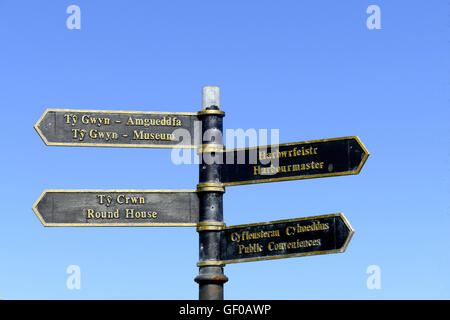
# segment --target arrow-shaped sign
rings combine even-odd
[[[228,186],[279,181],[326,177],[334,176],[358,174],[370,154],[357,136],[290,143],[229,150],[224,153],[224,163],[222,167],[222,181],[224,186]]]
[[[199,118],[197,113],[153,112],[111,111],[85,110],[57,109],[47,109],[34,127],[46,145],[67,146],[135,147],[168,148],[195,148],[197,136],[201,137],[201,130]]]
[[[45,190],[32,208],[44,226],[196,226],[199,220],[199,199],[195,190]]]
[[[267,222],[235,226],[230,226],[221,231],[221,262],[225,264],[243,262],[275,259],[313,255],[344,252],[354,232],[348,221],[342,213],[302,218]]]

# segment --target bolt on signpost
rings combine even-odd
[[[44,226],[196,226],[199,236],[199,272],[195,280],[199,285],[199,300],[222,300],[224,296],[223,286],[228,280],[223,271],[225,264],[344,252],[354,232],[349,222],[342,213],[226,227],[223,216],[223,195],[227,186],[358,174],[370,154],[357,136],[225,150],[223,143],[223,118],[225,114],[220,108],[219,87],[207,86],[203,89],[202,110],[196,113],[111,111],[59,109],[47,109],[34,127],[46,145],[67,146],[174,148],[189,148],[196,149],[201,159],[199,166],[199,182],[196,190],[45,190],[33,206],[34,211]]]

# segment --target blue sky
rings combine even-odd
[[[83,1],[24,1],[0,0],[0,107],[2,111],[1,139],[0,266],[0,297],[4,299],[198,299],[198,286],[193,280],[198,272],[198,236],[195,228],[44,228],[31,209],[43,189],[195,189],[198,179],[197,165],[173,165],[169,149],[54,147],[46,146],[32,127],[47,108],[197,112],[201,107],[201,86],[216,85],[221,87],[221,107],[226,113],[224,128],[279,129],[281,143],[358,135],[371,154],[359,175],[228,187],[224,196],[224,219],[227,225],[243,224],[343,212],[356,231],[345,253],[227,265],[224,272],[230,279],[225,286],[225,299],[448,299],[450,290],[449,118],[449,7],[446,1]],[[73,3],[81,8],[81,30],[68,30],[66,8]],[[381,30],[368,30],[366,7],[374,4],[381,8]],[[81,290],[68,290],[66,267],[77,264],[81,270]],[[381,290],[369,290],[366,285],[369,265],[379,265],[381,272]]]

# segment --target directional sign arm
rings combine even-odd
[[[345,251],[352,236],[354,231],[342,213],[328,215],[295,219],[275,221],[263,223],[228,227],[222,231],[221,242],[221,257],[224,264],[265,260],[334,253],[340,253]]]
[[[199,199],[195,190],[45,190],[33,206],[33,210],[44,226],[196,226],[199,219]]]
[[[228,186],[258,183],[315,178],[336,176],[358,174],[370,154],[357,136],[338,138],[282,144],[229,150],[225,153],[222,175],[223,186]]]
[[[196,113],[113,111],[90,110],[54,109],[47,109],[34,127],[46,145],[57,146],[86,146],[109,147],[140,147],[163,148],[196,148],[196,129],[200,122]]]

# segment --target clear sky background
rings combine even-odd
[[[193,112],[201,110],[201,86],[216,85],[221,87],[221,107],[226,113],[224,128],[280,129],[280,143],[358,135],[371,154],[359,175],[228,187],[224,196],[224,219],[227,225],[242,224],[343,212],[356,231],[345,253],[227,265],[224,272],[230,279],[225,286],[225,299],[450,299],[450,271],[449,51],[449,6],[447,1],[193,1],[22,1],[0,0],[0,106],[1,110],[0,297],[4,299],[198,299],[198,286],[193,280],[198,272],[198,235],[195,228],[44,228],[31,208],[44,189],[195,189],[198,179],[198,165],[173,165],[170,150],[136,148],[52,147],[45,145],[32,127],[47,108],[99,109],[110,110]],[[367,6],[374,4],[381,8],[381,31],[366,28]],[[81,30],[68,30],[66,8],[73,3],[81,8]],[[81,269],[81,290],[68,290],[66,267],[77,264]],[[368,290],[366,269],[373,264],[381,269],[381,290]]]

